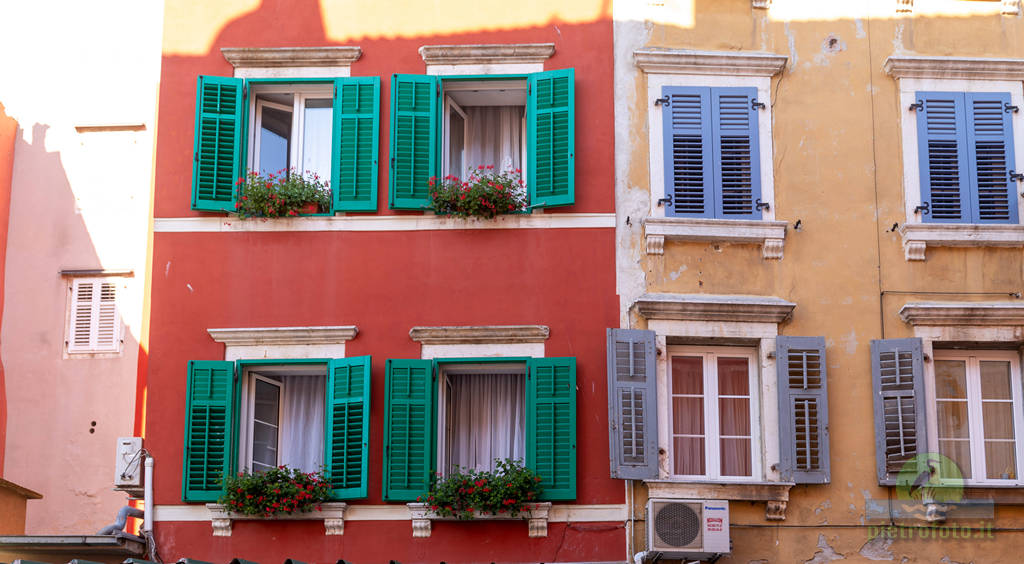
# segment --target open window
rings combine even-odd
[[[252,87],[249,130],[254,133],[249,137],[248,160],[250,169],[263,175],[295,172],[307,177],[322,178],[330,187],[333,113],[333,84],[315,85],[287,85],[254,83]]]
[[[479,80],[449,80],[442,80],[445,99],[444,106],[442,150],[442,177],[451,175],[462,179],[466,177],[468,171],[481,165],[491,166],[500,171],[526,171],[526,118],[527,84],[525,79],[483,81]]]

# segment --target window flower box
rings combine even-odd
[[[508,514],[474,513],[473,520],[528,520],[528,533],[531,538],[547,537],[547,529],[549,518],[549,514],[552,504],[548,502],[531,503],[527,510],[516,513]],[[432,521],[438,520],[449,521],[457,521],[461,520],[453,516],[443,517],[435,514],[427,503],[407,503],[412,521],[413,537],[420,538],[430,537],[432,530]]]
[[[347,503],[337,502],[325,502],[320,504],[319,510],[286,514],[276,514],[271,517],[249,515],[229,511],[225,505],[212,503],[206,505],[211,515],[211,522],[213,530],[213,536],[232,536],[232,525],[234,521],[249,520],[257,521],[310,520],[323,520],[325,528],[325,535],[344,535],[344,514],[347,507]]]

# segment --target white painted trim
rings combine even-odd
[[[615,213],[538,213],[529,215],[503,215],[490,220],[463,219],[430,215],[392,215],[320,217],[239,219],[235,217],[200,217],[154,218],[154,232],[225,232],[320,231],[331,232],[340,231],[363,232],[455,230],[500,229],[613,229],[615,225]]]
[[[967,80],[950,71],[943,74],[935,70],[931,76],[919,77],[924,71],[898,73],[889,69],[890,63],[899,58],[891,56],[886,65],[886,70],[898,78],[903,160],[904,167],[903,184],[905,207],[905,223],[913,227],[901,229],[907,260],[924,260],[924,246],[928,244],[942,246],[947,242],[961,243],[970,247],[969,240],[985,245],[991,242],[997,244],[1006,236],[998,234],[998,229],[991,231],[983,229],[975,230],[972,235],[963,227],[946,224],[939,226],[929,223],[927,228],[919,228],[915,225],[922,223],[922,216],[913,210],[921,204],[921,182],[917,128],[918,112],[909,109],[917,100],[917,91],[946,92],[1009,92],[1012,104],[1024,108],[1024,92],[1021,81],[1024,77],[1024,60],[1020,60],[1020,69],[1015,80]],[[1016,169],[1024,166],[1024,114],[1010,114],[1014,131],[1015,161]],[[1017,197],[1018,218],[1024,218],[1024,198]],[[913,60],[968,61],[973,59],[922,58]],[[929,240],[929,233],[935,238]]]
[[[545,347],[543,342],[538,343],[466,344],[422,344],[421,349],[421,359],[448,358],[493,357],[526,357],[541,358],[545,356]]]
[[[904,223],[899,229],[906,260],[925,260],[925,251],[928,246],[955,247],[1024,247],[1024,225],[1016,224],[947,224],[925,223]]]
[[[426,345],[457,344],[510,343],[543,343],[549,336],[550,330],[547,326],[539,325],[501,325],[499,326],[447,326],[431,327],[421,326],[413,327],[409,333],[411,339]]]
[[[896,79],[916,78],[935,79],[1003,80],[1014,81],[1024,81],[1024,59],[944,57],[903,55],[891,55],[883,65],[884,72]]]
[[[486,64],[427,64],[426,75],[448,76],[459,75],[496,75],[500,74],[523,75],[544,71],[543,63],[488,63]]]
[[[718,241],[730,243],[757,243],[762,245],[762,257],[766,259],[782,259],[788,222],[780,221],[737,220],[669,217],[651,217],[643,219],[647,254],[663,254],[664,239],[684,241]],[[656,201],[653,193],[651,201]]]
[[[236,78],[254,79],[275,78],[295,79],[300,78],[326,78],[347,77],[351,76],[350,66],[339,66],[337,67],[264,67],[236,68],[234,74]]]
[[[240,78],[329,78],[350,76],[350,65],[361,57],[361,48],[353,46],[334,46],[332,47],[291,47],[269,48],[222,48],[221,51],[226,60],[234,66],[234,76]]]
[[[914,326],[925,325],[950,327],[967,325],[980,326],[1024,326],[1024,301],[1015,302],[925,302],[907,303],[900,309],[899,314],[902,320]],[[943,340],[963,340],[951,338]]]
[[[763,323],[778,324],[789,318],[797,304],[772,296],[651,293],[649,293],[643,295],[632,304],[639,314],[650,320],[660,319],[682,321],[706,321],[744,323]]]
[[[788,56],[770,53],[699,51],[679,49],[649,47],[634,50],[633,55],[635,65],[646,73],[661,73],[719,75],[723,77],[752,76],[769,78],[783,71],[787,65]]]
[[[592,504],[588,505],[561,504],[552,506],[549,515],[549,522],[614,522],[625,521],[628,517],[625,504]],[[344,515],[345,521],[410,521],[409,509],[405,504],[391,505],[358,505],[348,504]],[[210,512],[205,505],[182,505],[156,505],[154,521],[167,522],[210,522]]]
[[[479,44],[457,45],[425,45],[420,47],[418,51],[426,65],[506,64],[543,63],[555,53],[555,43],[533,43],[531,44]]]
[[[249,328],[211,328],[207,330],[213,340],[231,346],[278,344],[298,345],[319,344],[338,344],[355,338],[358,333],[358,328],[354,325],[341,326],[271,327]]]

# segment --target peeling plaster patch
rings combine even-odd
[[[832,54],[837,53],[846,49],[846,44],[842,42],[839,36],[830,33],[823,42],[822,48],[822,52],[826,54]]]
[[[811,559],[804,561],[804,564],[821,564],[832,561],[844,559],[845,557],[837,552],[828,544],[824,535],[819,533],[817,545],[818,550]]]
[[[765,559],[761,559],[757,560],[751,560],[746,564],[769,564],[769,561]]]
[[[856,27],[856,38],[862,38],[866,37],[866,33],[863,24],[862,20],[858,18],[854,20]]]
[[[904,26],[902,22],[897,22],[893,39],[893,49],[896,54],[900,54],[904,52],[903,42],[903,38]]]
[[[171,261],[168,261],[165,266],[165,277],[168,277],[171,264]]]
[[[789,52],[790,66],[789,64],[790,72],[794,72],[796,70],[798,61],[798,56],[795,44],[795,37],[791,31],[789,22],[786,22],[784,26],[784,32],[787,38]]]
[[[832,507],[831,499],[826,499],[817,507],[816,507],[814,511],[816,515],[820,515],[821,512]]]
[[[879,561],[890,561],[894,560],[894,554],[888,548],[893,544],[894,539],[881,536],[877,536],[864,544],[859,551],[860,555],[870,560]]]
[[[858,344],[856,333],[853,329],[848,334],[840,337],[840,340],[843,344],[848,355],[853,355],[856,353]]]
[[[673,272],[669,273],[669,278],[674,281],[678,279],[682,274],[682,273],[689,268],[685,265],[681,265],[679,269]]]
[[[968,563],[964,563],[957,561],[951,560],[948,556],[944,556],[939,560],[940,564],[974,564],[973,560]]]
[[[856,512],[857,510],[855,504],[851,503],[848,506],[850,510]]]
[[[190,293],[194,292],[194,290],[190,284],[186,284],[186,286]]]

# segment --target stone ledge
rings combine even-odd
[[[535,504],[534,508],[516,514],[504,515],[484,514],[475,516],[473,520],[528,520],[528,537],[533,538],[540,538],[547,537],[547,530],[550,510],[552,505],[550,502],[541,502]],[[455,521],[455,517],[440,517],[433,514],[427,503],[407,503],[411,518],[414,538],[426,538],[431,536],[432,530],[432,521],[437,520]]]
[[[1024,247],[1024,225],[1000,224],[951,224],[910,223],[902,225],[899,229],[907,261],[916,260],[924,260],[927,246],[965,247]]]
[[[357,46],[333,46],[329,47],[288,47],[266,48],[222,48],[221,51],[225,59],[237,69],[243,68],[320,67],[330,67],[349,66],[361,57],[361,48]]]
[[[769,77],[781,73],[786,66],[789,57],[771,53],[699,51],[651,47],[634,50],[633,55],[636,66],[648,73],[655,73]]]
[[[688,500],[700,500],[707,499],[737,501],[766,501],[766,520],[785,520],[785,516],[790,490],[795,484],[787,482],[727,483],[703,483],[681,482],[669,480],[646,480],[649,498]]]
[[[324,520],[325,535],[344,535],[344,514],[347,507],[347,503],[329,502],[320,504],[320,511],[304,513],[279,515],[269,518],[240,514],[228,511],[224,505],[216,504],[205,504],[210,513],[213,536],[232,536],[232,522],[243,520],[270,521],[295,520]]]
[[[482,44],[460,45],[425,45],[418,48],[425,65],[503,64],[530,64],[543,63],[555,53],[555,43],[537,43],[535,44]]]
[[[756,243],[762,244],[762,258],[767,259],[779,259],[783,257],[787,221],[733,220],[686,218],[647,218],[643,220],[648,254],[663,254],[664,240],[694,241],[701,242]]]
[[[246,328],[212,328],[207,330],[214,341],[230,346],[271,345],[291,345],[336,344],[343,343],[356,337],[358,330],[355,325],[348,326],[288,327]]]
[[[542,343],[548,338],[550,331],[547,326],[537,325],[510,325],[506,326],[449,326],[429,327],[421,326],[413,327],[409,333],[411,339],[426,345],[461,344],[498,344],[521,343]]]
[[[742,322],[781,323],[790,317],[797,304],[772,296],[723,295],[698,294],[643,294],[633,305],[639,313],[647,319],[662,319],[677,320]]]
[[[991,326],[996,325],[1019,326],[1024,325],[1024,302],[921,302],[905,304],[899,312],[901,319],[912,325],[970,325]]]
[[[888,58],[883,66],[884,73],[896,78],[974,79],[997,80],[1012,80],[1019,81],[1024,79],[1024,59],[992,58],[975,58],[893,55]]]

